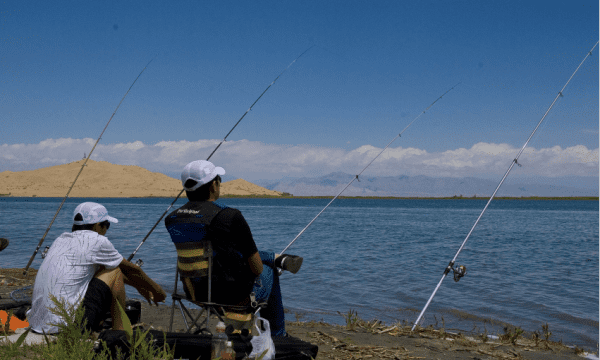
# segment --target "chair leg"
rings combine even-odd
[[[188,312],[188,317],[189,315],[191,319],[191,317],[189,313],[185,307],[182,304],[180,300],[179,303],[179,307],[182,317],[183,320],[185,325],[186,330],[190,331],[189,330],[190,327],[187,321],[186,314],[185,316],[184,310],[184,308],[186,312]]]
[[[174,316],[175,303],[175,299],[172,297],[171,317],[170,318],[169,332],[171,332],[172,331]],[[174,289],[172,295],[177,294],[177,287],[179,275],[178,269],[176,269],[176,272],[174,285]]]
[[[207,315],[204,322],[204,326],[203,327],[208,329],[210,317],[211,317],[212,308],[210,307],[211,306],[207,307]]]
[[[205,311],[204,307],[200,312],[195,318],[190,315],[190,319],[192,320],[192,325],[187,329],[186,333],[189,333],[193,327],[194,325],[198,327],[199,330],[201,330],[204,328],[208,328],[207,327],[206,323],[204,327],[201,327],[197,325],[198,320],[202,317]]]
[[[169,332],[173,332],[172,331],[174,316],[175,305],[175,301],[174,299],[172,305],[171,310],[170,321],[169,328]]]

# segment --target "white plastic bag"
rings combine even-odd
[[[258,359],[264,353],[262,360],[273,360],[275,357],[275,347],[273,341],[271,337],[270,329],[270,325],[267,319],[256,316],[254,322],[254,326],[258,334],[257,336],[253,336],[251,340],[252,348],[252,353],[248,356],[252,359]],[[266,330],[262,331],[259,321],[262,322],[265,329]]]

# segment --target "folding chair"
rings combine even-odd
[[[266,303],[257,303],[252,292],[249,296],[249,305],[240,305],[220,304],[212,302],[212,289],[213,259],[214,255],[211,240],[203,240],[194,243],[194,249],[189,251],[193,251],[193,255],[196,259],[201,258],[201,261],[188,264],[178,261],[176,272],[174,289],[172,296],[173,303],[172,304],[169,331],[172,331],[175,310],[175,306],[178,305],[186,327],[186,333],[190,333],[195,326],[198,329],[193,333],[210,332],[208,328],[211,314],[215,315],[224,323],[233,325],[235,330],[240,330],[244,328],[251,329],[252,318]],[[207,277],[208,282],[207,297],[207,301],[198,301],[195,297],[195,292],[189,274],[194,274],[194,277]],[[183,300],[190,302],[198,306],[202,309],[197,316],[193,316],[189,309],[184,305]],[[181,294],[177,292],[177,288],[180,275],[184,287],[187,287],[190,298],[185,293]],[[205,317],[200,324],[198,323],[205,314]],[[182,249],[178,249],[178,254],[181,250]]]

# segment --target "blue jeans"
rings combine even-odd
[[[264,265],[262,273],[257,277],[252,291],[254,292],[257,301],[262,302],[267,302],[267,306],[260,311],[261,316],[270,322],[271,336],[282,336],[286,335],[285,326],[285,320],[278,274],[275,268],[274,262],[275,256],[274,252],[258,251]]]

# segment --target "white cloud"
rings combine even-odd
[[[324,175],[333,172],[359,173],[382,149],[367,144],[352,150],[301,145],[284,145],[241,140],[224,142],[211,160],[224,167],[230,175],[251,180]],[[520,150],[506,144],[478,143],[468,149],[460,148],[437,153],[415,148],[390,147],[369,167],[365,174],[385,176],[410,175],[445,176],[453,177],[502,175]],[[151,145],[139,141],[105,145],[99,143],[92,156],[94,160],[126,165],[138,165],[152,170],[176,175],[188,161],[207,158],[221,140],[200,140],[195,142],[185,141],[164,141]],[[89,138],[81,139],[60,138],[44,140],[37,144],[0,144],[0,171],[15,171],[28,170],[71,162],[80,159],[91,150],[95,140]],[[518,162],[523,165],[512,172],[529,176],[598,176],[599,149],[588,149],[583,145],[564,148],[558,146],[542,149],[526,148]]]

